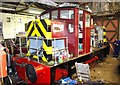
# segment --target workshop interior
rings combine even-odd
[[[13,0],[15,1],[9,0],[1,0],[0,3],[0,85],[43,85],[85,85],[93,85],[116,84],[120,84],[120,8],[120,1],[113,0],[95,1],[90,0],[86,1],[80,0],[77,1],[63,0]]]

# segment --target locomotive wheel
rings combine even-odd
[[[36,71],[35,71],[34,67],[30,64],[29,63],[26,67],[26,73],[28,80],[32,82],[33,83],[35,83],[37,79]]]

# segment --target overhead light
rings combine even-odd
[[[29,13],[37,14],[41,14],[43,11],[39,11],[33,10],[29,10]]]
[[[15,11],[15,9],[10,8],[0,7],[0,10],[8,10]]]
[[[62,3],[64,4],[60,4],[59,7],[70,6],[77,6],[77,4],[69,3]]]
[[[112,1],[108,0],[106,0],[110,3]]]
[[[36,2],[40,3],[52,6],[57,6],[58,4],[53,1],[49,0],[39,0]]]

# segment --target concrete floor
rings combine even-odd
[[[120,60],[117,59],[110,56],[108,56],[104,61],[104,62],[99,63],[93,67],[90,67],[90,72],[92,81],[93,80],[101,80],[105,82],[106,83],[115,83],[120,85],[120,74],[118,72],[118,65],[120,65]]]

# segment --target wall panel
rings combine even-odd
[[[3,23],[3,33],[4,39],[6,39],[15,38],[17,33],[20,32],[25,32],[25,23],[27,23],[35,18],[32,16],[19,15],[15,14],[1,13],[0,12],[0,17],[3,17],[1,18],[0,18]]]

